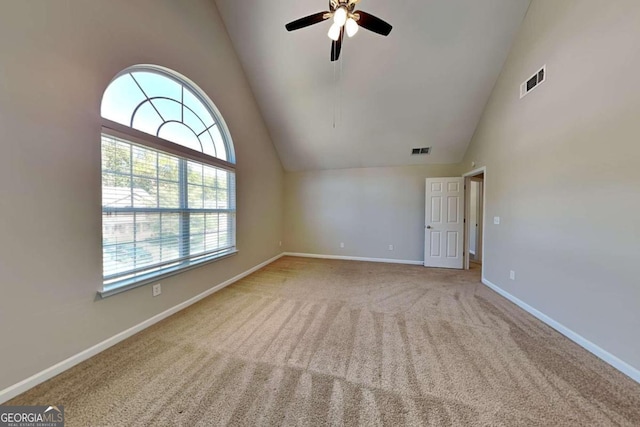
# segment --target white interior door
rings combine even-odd
[[[463,255],[464,229],[464,178],[459,177],[451,178],[426,178],[426,187],[425,230],[425,255],[424,266],[429,267],[436,267],[462,269],[464,259]]]

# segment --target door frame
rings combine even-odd
[[[483,212],[480,210],[476,212],[477,216],[476,220],[477,220],[479,226],[476,231],[476,244],[475,248],[472,248],[469,243],[469,262],[482,263],[482,249],[483,233],[484,233],[482,221],[483,221]],[[476,203],[480,202],[480,206],[483,206],[484,202],[484,179],[477,178],[478,175],[474,176],[471,176],[469,183],[473,190],[473,183],[477,183],[478,190],[476,197]],[[471,221],[469,227],[469,235],[471,238],[471,233],[474,225]],[[471,260],[471,249],[475,250],[474,256],[474,260]],[[470,220],[472,216],[472,212],[469,209]],[[469,202],[471,202],[472,195],[470,195]]]
[[[486,218],[487,170],[486,166],[477,168],[462,175],[464,179],[464,196],[465,200],[464,225],[464,269],[468,271],[470,262],[470,247],[469,243],[470,237],[470,221],[466,221],[466,219],[470,218],[470,193],[471,187],[470,183],[472,177],[482,174],[484,174],[482,189],[482,229],[481,252],[481,261],[482,277],[484,277],[485,257],[485,252]]]

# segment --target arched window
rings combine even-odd
[[[101,114],[103,119],[102,148],[103,287],[101,294],[105,296],[147,283],[196,265],[235,253],[235,158],[231,137],[221,115],[205,94],[191,82],[174,72],[160,67],[147,65],[132,67],[120,73],[108,86],[102,99]]]

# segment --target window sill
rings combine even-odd
[[[163,270],[146,275],[120,281],[104,287],[96,293],[102,298],[105,298],[114,295],[161,280],[165,278],[179,274],[186,271],[206,265],[211,263],[237,254],[238,250],[235,248],[226,252],[192,262],[187,265],[174,266]]]

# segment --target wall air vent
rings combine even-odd
[[[426,155],[430,154],[431,148],[432,147],[425,147],[421,148],[413,148],[411,154],[412,155]]]
[[[520,98],[522,98],[546,80],[546,64],[542,68],[527,80],[520,85]]]

